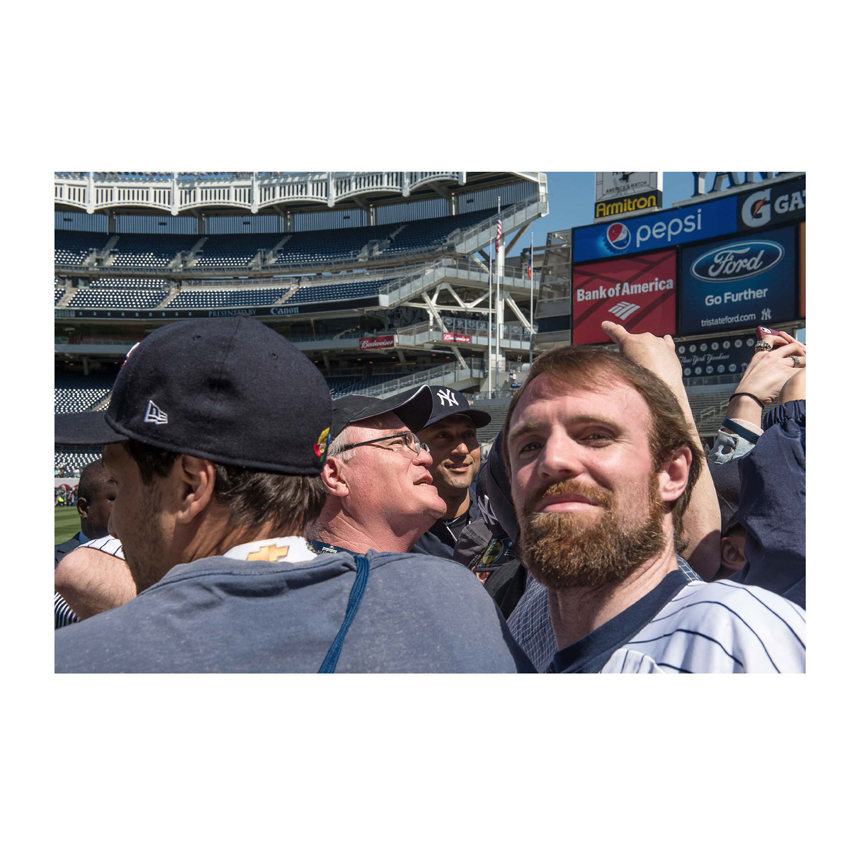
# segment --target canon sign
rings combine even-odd
[[[726,246],[721,249],[714,249],[700,256],[691,266],[690,271],[694,277],[704,281],[724,283],[741,280],[761,274],[781,262],[785,253],[783,247],[776,242],[751,240]]]

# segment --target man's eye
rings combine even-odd
[[[612,440],[612,436],[607,433],[601,433],[593,432],[583,436],[583,440],[590,443],[600,443],[609,442]]]
[[[531,452],[535,451],[540,448],[542,444],[537,441],[532,441],[526,444],[525,444],[518,450],[519,454],[527,452]]]

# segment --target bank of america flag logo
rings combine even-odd
[[[634,304],[624,301],[622,301],[608,311],[619,318],[624,320],[634,313],[636,311],[640,309],[639,305]]]
[[[144,418],[144,422],[149,423],[154,423],[159,425],[168,423],[168,415],[151,400],[149,400]]]

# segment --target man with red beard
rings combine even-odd
[[[549,608],[557,649],[550,672],[793,672],[805,669],[804,611],[773,593],[724,581],[709,584],[690,578],[678,568],[676,554],[684,547],[682,519],[700,472],[701,451],[691,436],[675,396],[660,378],[620,354],[588,347],[562,347],[538,358],[507,412],[502,451],[520,524],[520,557],[533,577],[548,588]]]

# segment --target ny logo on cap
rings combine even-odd
[[[445,389],[437,392],[437,395],[441,402],[441,406],[446,406],[447,404],[451,406],[460,405],[452,391]]]
[[[477,502],[480,511],[484,518],[492,525],[499,524],[495,514],[490,506],[490,501],[488,495],[484,495],[484,498],[479,498]]]
[[[149,400],[147,409],[144,418],[144,422],[149,423],[154,423],[159,425],[168,423],[168,414],[162,410],[151,400]]]

